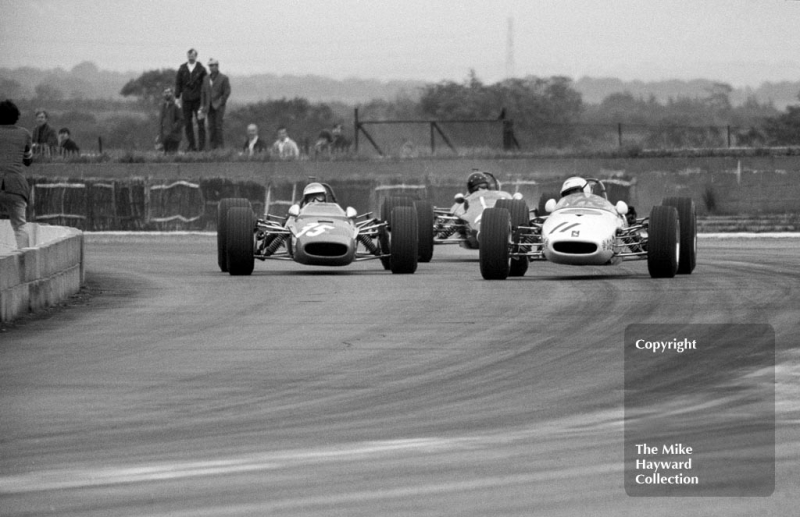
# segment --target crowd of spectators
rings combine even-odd
[[[221,150],[225,149],[224,121],[227,104],[232,92],[230,78],[221,72],[219,59],[209,58],[206,68],[198,59],[198,51],[192,48],[187,51],[187,60],[177,68],[175,84],[165,85],[159,110],[158,126],[155,133],[155,148],[167,154]],[[342,124],[337,123],[320,131],[315,143],[303,138],[300,146],[290,135],[290,128],[285,125],[277,125],[273,138],[259,136],[259,126],[254,122],[248,125],[245,140],[240,148],[240,155],[247,156],[265,155],[272,159],[284,161],[298,160],[303,156],[326,157],[349,152],[351,142],[344,136]],[[50,125],[50,114],[41,108],[35,111],[35,126],[32,131],[32,152],[34,157],[47,159],[56,156],[78,156],[82,152],[67,126],[57,131]]]

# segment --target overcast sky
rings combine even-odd
[[[397,0],[390,2],[379,0],[195,0],[191,1],[97,0],[0,0],[0,67],[70,68],[83,61],[92,61],[103,69],[140,72],[155,68],[178,67],[189,47],[196,47],[204,64],[210,56],[221,60],[221,70],[235,75],[261,73],[387,79],[464,80],[471,68],[487,84],[505,78],[508,68],[509,19],[513,20],[513,76],[617,77],[626,80],[647,80],[703,78],[728,82],[735,86],[757,86],[765,81],[800,80],[800,0]]]

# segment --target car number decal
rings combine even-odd
[[[296,236],[299,237],[306,235],[310,237],[314,237],[320,235],[324,233],[328,230],[334,229],[334,226],[329,225],[315,222],[306,224],[302,229]]]
[[[562,223],[558,225],[549,232],[550,234],[555,233],[557,229],[558,230],[563,227],[559,233],[563,233],[575,227],[580,225],[580,223],[574,223],[568,226],[564,227],[566,225],[570,224],[567,222],[562,222]]]

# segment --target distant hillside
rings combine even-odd
[[[352,105],[378,99],[392,101],[399,95],[416,98],[425,81],[394,81],[384,82],[372,79],[351,78],[339,80],[313,75],[300,76],[267,74],[246,76],[231,75],[233,94],[230,102],[244,104],[273,99],[303,97],[312,102],[337,102]],[[35,98],[37,85],[44,97],[121,100],[119,93],[125,83],[139,76],[142,72],[129,72],[123,73],[100,70],[94,63],[84,62],[67,71],[62,69],[43,70],[29,67],[13,69],[0,68],[0,98]],[[614,78],[599,78],[583,77],[573,84],[582,95],[586,104],[598,104],[613,93],[629,92],[636,97],[648,98],[652,95],[661,103],[680,97],[706,97],[714,81],[703,79],[689,81],[671,80],[657,82],[625,81]],[[787,105],[799,103],[800,82],[787,82],[773,83],[765,82],[755,89],[733,89],[730,101],[735,105],[742,105],[749,96],[753,96],[761,103],[772,102],[778,110],[784,110]]]
[[[631,81],[624,81],[614,78],[599,78],[583,77],[574,83],[576,90],[580,92],[586,104],[599,104],[610,94],[628,92],[637,97],[647,99],[652,95],[662,104],[666,102],[671,98],[685,97],[694,98],[702,98],[707,96],[709,90],[715,82],[710,80],[700,79],[690,81],[672,80],[653,82]],[[732,91],[730,98],[733,105],[740,105],[744,103],[748,96],[753,96],[761,103],[767,103],[772,102],[777,109],[784,110],[787,105],[800,103],[798,96],[800,92],[800,82],[784,82],[776,83],[764,82],[756,89],[748,88],[744,89],[739,88]]]
[[[393,100],[400,94],[418,98],[418,90],[426,83],[419,81],[396,81],[382,82],[377,80],[352,78],[337,80],[325,77],[310,75],[302,76],[262,74],[250,76],[231,76],[232,90],[232,100],[238,103],[251,103],[271,99],[302,97],[314,102],[339,102],[353,105],[370,101],[374,99]]]
[[[67,71],[61,68],[46,70],[28,67],[14,69],[0,68],[0,95],[10,98],[35,98],[36,86],[43,85],[48,86],[51,94],[60,95],[64,98],[91,99],[121,99],[119,92],[124,84],[129,80],[138,76],[135,72],[124,73],[112,72],[100,70],[94,63],[84,62]]]
[[[339,80],[313,75],[301,76],[263,74],[248,76],[230,75],[233,93],[230,101],[239,105],[272,99],[302,97],[314,102],[329,102],[336,101],[349,104],[356,104],[376,99],[393,100],[399,95],[417,96],[417,89],[426,83],[419,81],[396,81],[382,82],[377,80],[352,78]],[[126,82],[142,74],[134,72],[120,73],[99,70],[93,63],[84,62],[67,71],[62,69],[42,70],[29,67],[13,69],[0,68],[0,96],[11,98],[35,98],[37,86],[45,85],[48,95],[64,98],[97,99],[124,99],[118,94]]]

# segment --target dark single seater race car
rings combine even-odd
[[[649,272],[652,278],[672,277],[676,274],[691,274],[695,267],[697,250],[697,230],[695,205],[691,198],[677,197],[665,198],[661,205],[653,207],[649,217],[637,218],[635,212],[622,201],[613,204],[608,201],[604,184],[598,179],[587,179],[582,192],[565,196],[560,200],[550,199],[545,206],[550,215],[529,217],[527,209],[510,211],[504,208],[492,208],[485,211],[480,236],[480,270],[485,279],[504,279],[510,276],[524,276],[531,261],[541,260],[570,265],[614,265],[626,260],[647,260]]]
[[[353,208],[342,209],[338,204],[331,188],[325,184],[313,184],[325,189],[326,201],[291,205],[286,216],[267,215],[257,219],[248,200],[237,198],[222,199],[219,206],[217,238],[218,262],[221,271],[234,275],[249,275],[254,271],[254,260],[290,260],[301,264],[317,266],[346,266],[355,261],[379,259],[385,268],[399,274],[408,274],[416,272],[418,251],[418,227],[417,214],[413,207],[396,207],[387,214],[386,220],[373,219],[369,213],[358,216]]]
[[[486,187],[475,190],[466,195],[459,193],[454,196],[454,204],[449,208],[432,207],[428,201],[414,201],[420,223],[419,236],[420,261],[427,262],[432,258],[434,245],[455,244],[467,249],[479,249],[478,239],[484,212],[487,208],[498,207],[513,210],[513,206],[523,202],[521,194],[512,194],[499,190],[499,184],[494,176],[487,172],[477,172],[487,182]]]

